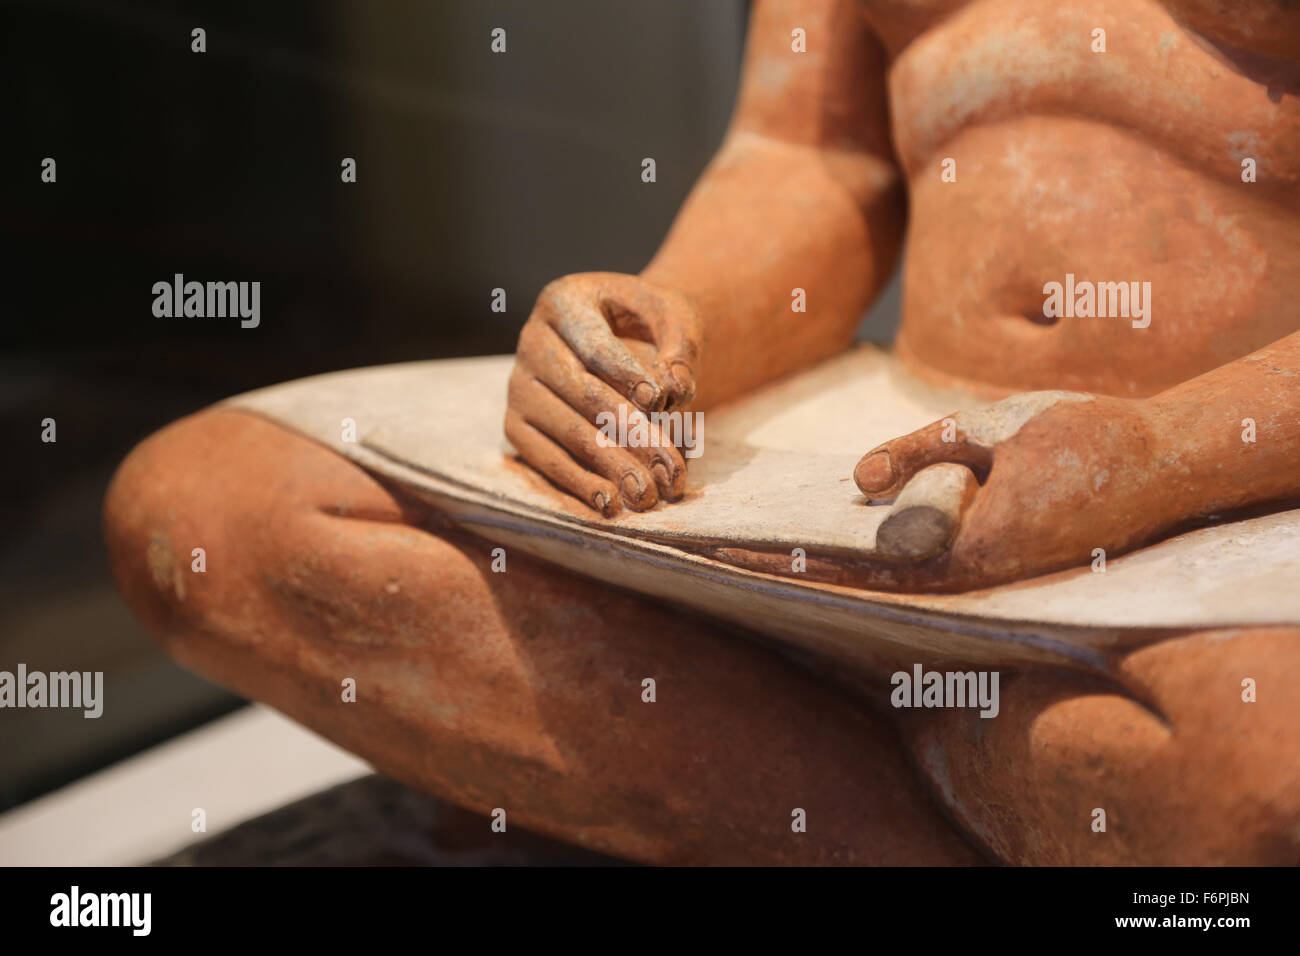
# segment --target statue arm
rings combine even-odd
[[[1217,513],[1300,496],[1300,332],[1296,332],[1258,351],[1189,380],[1149,399],[1174,454],[1166,455],[1162,468],[1172,496],[1195,504],[1197,513]]]
[[[905,191],[890,143],[883,50],[851,0],[759,0],[752,15],[738,104],[721,148],[681,209],[666,240],[642,278],[681,293],[696,307],[702,327],[698,406],[715,404],[846,348],[865,309],[893,271],[901,242],[905,217]],[[805,52],[796,52],[797,30],[804,31]]]
[[[558,486],[608,518],[625,507],[640,511],[683,497],[687,461],[670,440],[611,447],[598,429],[612,416],[685,408],[701,411],[848,347],[862,312],[893,269],[902,237],[905,193],[889,142],[883,51],[850,0],[758,0],[754,7],[739,101],[723,145],[687,200],[657,256],[640,277],[598,272],[571,274],[545,286],[521,332],[507,403],[505,434],[522,459]]]

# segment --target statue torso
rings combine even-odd
[[[1215,0],[1063,2],[1012,0],[958,3],[947,0],[868,0],[862,9],[891,55],[889,87],[894,144],[909,184],[910,208],[900,352],[917,366],[949,376],[1014,389],[1060,388],[1146,395],[1242,356],[1300,327],[1300,5],[1263,0],[1233,4],[1230,15],[1215,14]],[[1126,315],[1080,317],[1071,308],[1055,319],[1044,316],[1045,284],[1053,281],[1087,299],[1086,284],[1123,283],[1135,294]],[[1123,309],[1114,286],[1093,302],[1094,313]]]

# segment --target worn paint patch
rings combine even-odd
[[[1092,401],[1094,396],[1084,393],[1052,390],[1026,393],[1011,396],[986,408],[974,411],[956,413],[953,417],[958,428],[968,442],[990,449],[1013,436],[1028,422],[1044,411],[1063,401],[1080,402]]]

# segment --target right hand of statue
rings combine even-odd
[[[649,443],[644,447],[611,445],[596,423],[601,412],[610,412],[618,423],[622,404],[630,426],[642,414],[678,409],[693,400],[700,345],[700,323],[694,309],[681,294],[655,286],[635,276],[613,273],[584,273],[564,277],[546,285],[521,333],[509,389],[505,432],[522,458],[557,485],[609,518],[624,504],[637,511],[682,497],[686,464],[679,450],[647,420]]]

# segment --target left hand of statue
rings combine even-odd
[[[977,411],[961,412],[871,450],[858,464],[853,475],[860,489],[872,500],[893,500],[923,468],[947,461],[969,467],[981,483],[961,512],[949,541],[900,577],[953,590],[991,585],[1094,562],[1100,551],[1109,556],[1141,543],[1178,519],[1177,501],[1163,477],[1172,459],[1149,402],[1066,392],[1021,393]],[[901,568],[895,567],[890,580],[899,581]]]

